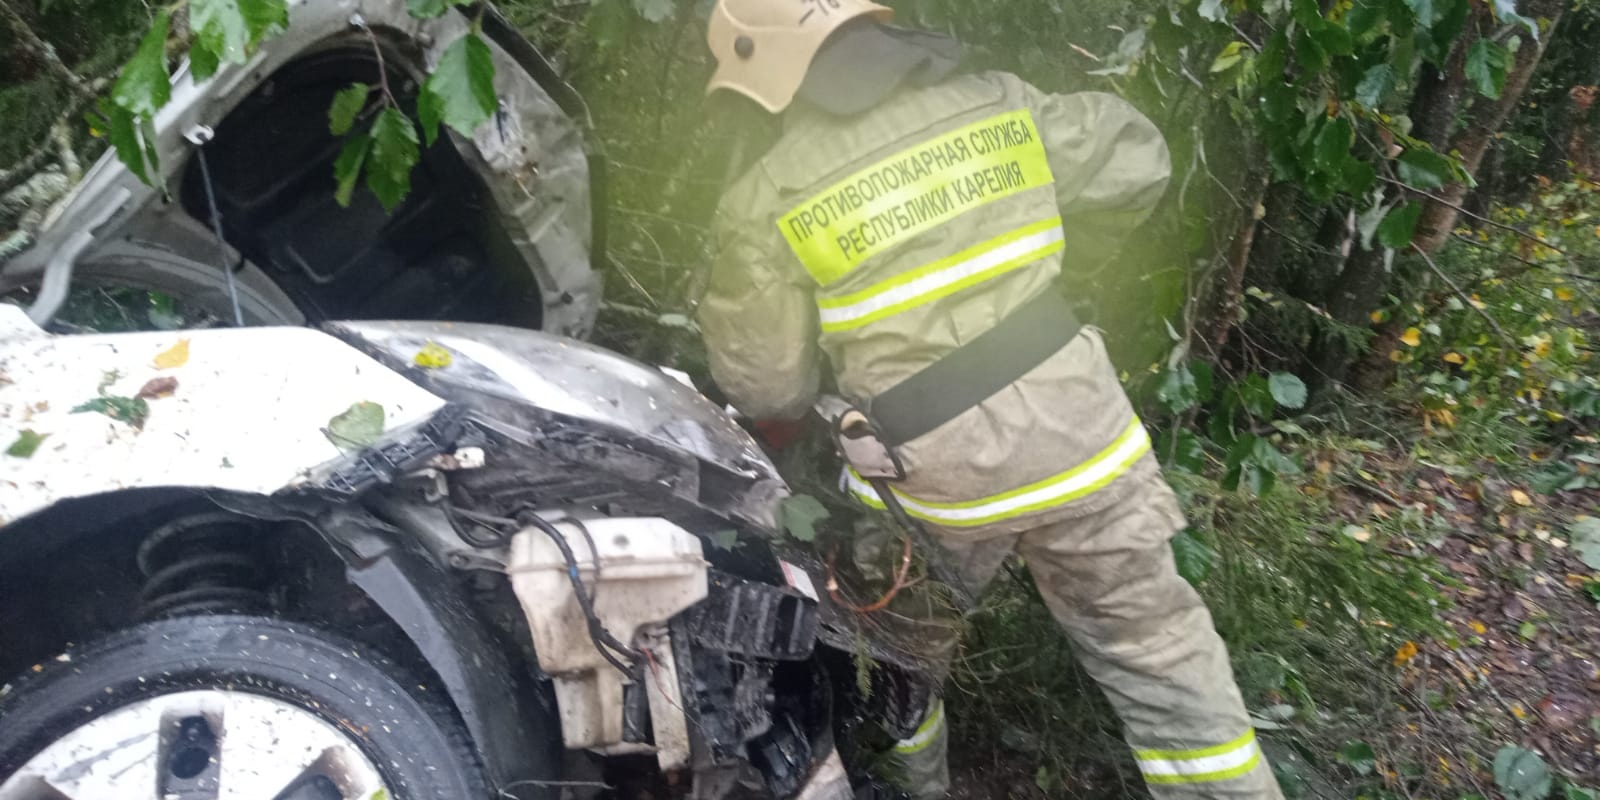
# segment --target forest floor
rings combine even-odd
[[[1401,640],[1392,651],[1338,654],[1361,662],[1354,674],[1372,685],[1351,689],[1349,707],[1322,707],[1295,715],[1293,705],[1307,706],[1291,692],[1255,692],[1245,671],[1239,678],[1287,795],[1292,798],[1540,798],[1544,780],[1555,798],[1594,798],[1584,786],[1600,785],[1600,578],[1578,555],[1584,548],[1600,548],[1600,488],[1542,494],[1532,486],[1544,460],[1537,451],[1521,448],[1521,466],[1499,459],[1434,458],[1436,451],[1399,442],[1356,459],[1334,447],[1309,447],[1301,453],[1309,468],[1303,480],[1274,490],[1318,498],[1313,507],[1337,517],[1321,521],[1364,545],[1427,564],[1428,581],[1439,592],[1435,632]],[[988,692],[1019,694],[1014,702],[985,696],[973,713],[1006,708],[982,721],[957,722],[952,756],[957,797],[972,800],[1026,797],[1118,797],[1142,794],[1132,763],[1121,750],[1107,706],[1096,698],[1050,707],[1035,693],[1063,691],[1059,686],[1043,687],[1023,674],[1017,681],[979,681]],[[1052,724],[1080,727],[1079,735],[1053,737],[1015,719],[1016,710],[1030,708],[1079,714]],[[1495,759],[1532,753],[1541,758],[1520,775],[1496,768]],[[1092,684],[1080,675],[1065,690],[1093,693]],[[1230,547],[1225,526],[1211,537],[1217,548]],[[1365,624],[1389,626],[1381,616]],[[1594,444],[1579,437],[1574,448]],[[1044,752],[1053,746],[1073,753]]]

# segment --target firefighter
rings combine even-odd
[[[1208,611],[1177,570],[1168,540],[1186,525],[1175,497],[1161,477],[1148,436],[1121,387],[1098,330],[1078,325],[1063,295],[1072,293],[1072,279],[1107,263],[1122,240],[1149,216],[1171,177],[1168,148],[1154,125],[1125,101],[1104,93],[1048,95],[1011,74],[958,72],[959,44],[948,37],[892,27],[890,10],[866,0],[718,0],[712,12],[707,41],[719,64],[707,93],[734,92],[783,120],[777,143],[729,185],[716,216],[716,255],[698,313],[717,384],[744,414],[760,420],[800,419],[817,401],[826,359],[839,392],[863,412],[896,459],[891,499],[935,535],[969,588],[982,588],[1014,551],[1025,559],[1045,601],[1117,711],[1148,787],[1158,798],[1280,798]],[[919,731],[895,747],[910,794],[920,798],[943,797],[948,785],[944,707],[935,702]],[[848,486],[865,504],[884,508],[884,499],[861,473],[849,473]]]

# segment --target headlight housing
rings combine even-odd
[[[417,355],[432,344],[449,352],[448,365],[426,369],[426,386],[447,395],[464,393],[531,405],[548,412],[624,430],[689,454],[734,473],[754,479],[779,480],[777,471],[753,439],[704,396],[660,370],[586,343],[527,330],[480,324],[421,322],[346,322],[333,325],[334,332],[373,351],[389,363],[416,369]],[[448,397],[471,405],[470,399]]]

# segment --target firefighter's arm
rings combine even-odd
[[[1150,216],[1165,191],[1171,176],[1170,154],[1164,138],[1152,122],[1129,103],[1112,94],[1087,92],[1062,95],[1034,94],[1032,105],[1056,181],[1058,203],[1062,212],[1067,243],[1066,251],[1081,266],[1097,266],[1114,255],[1125,237]]]
[[[720,214],[716,234],[716,253],[708,284],[697,314],[708,352],[712,375],[725,395],[745,415],[762,420],[798,419],[807,413],[819,392],[820,373],[816,308],[809,279],[789,263],[794,257],[784,248],[775,247],[773,240],[782,243],[774,226],[748,222],[723,222],[728,216]]]

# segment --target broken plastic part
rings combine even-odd
[[[711,573],[708,597],[689,612],[689,624],[696,644],[712,650],[775,660],[804,660],[811,657],[817,637],[818,617],[816,604],[797,590],[748,581],[723,573]]]
[[[572,749],[606,749],[610,751],[629,742],[625,685],[629,678],[612,666],[592,642],[588,622],[569,575],[570,568],[593,596],[594,611],[604,629],[624,643],[634,644],[642,627],[663,623],[706,597],[707,567],[698,537],[664,519],[598,519],[584,521],[588,535],[572,520],[553,523],[574,555],[573,566],[545,532],[529,529],[513,536],[507,573],[525,613],[541,668],[553,678],[566,746]],[[657,681],[648,673],[643,676],[646,692],[668,694],[663,699],[678,710],[684,706],[676,682]]]

